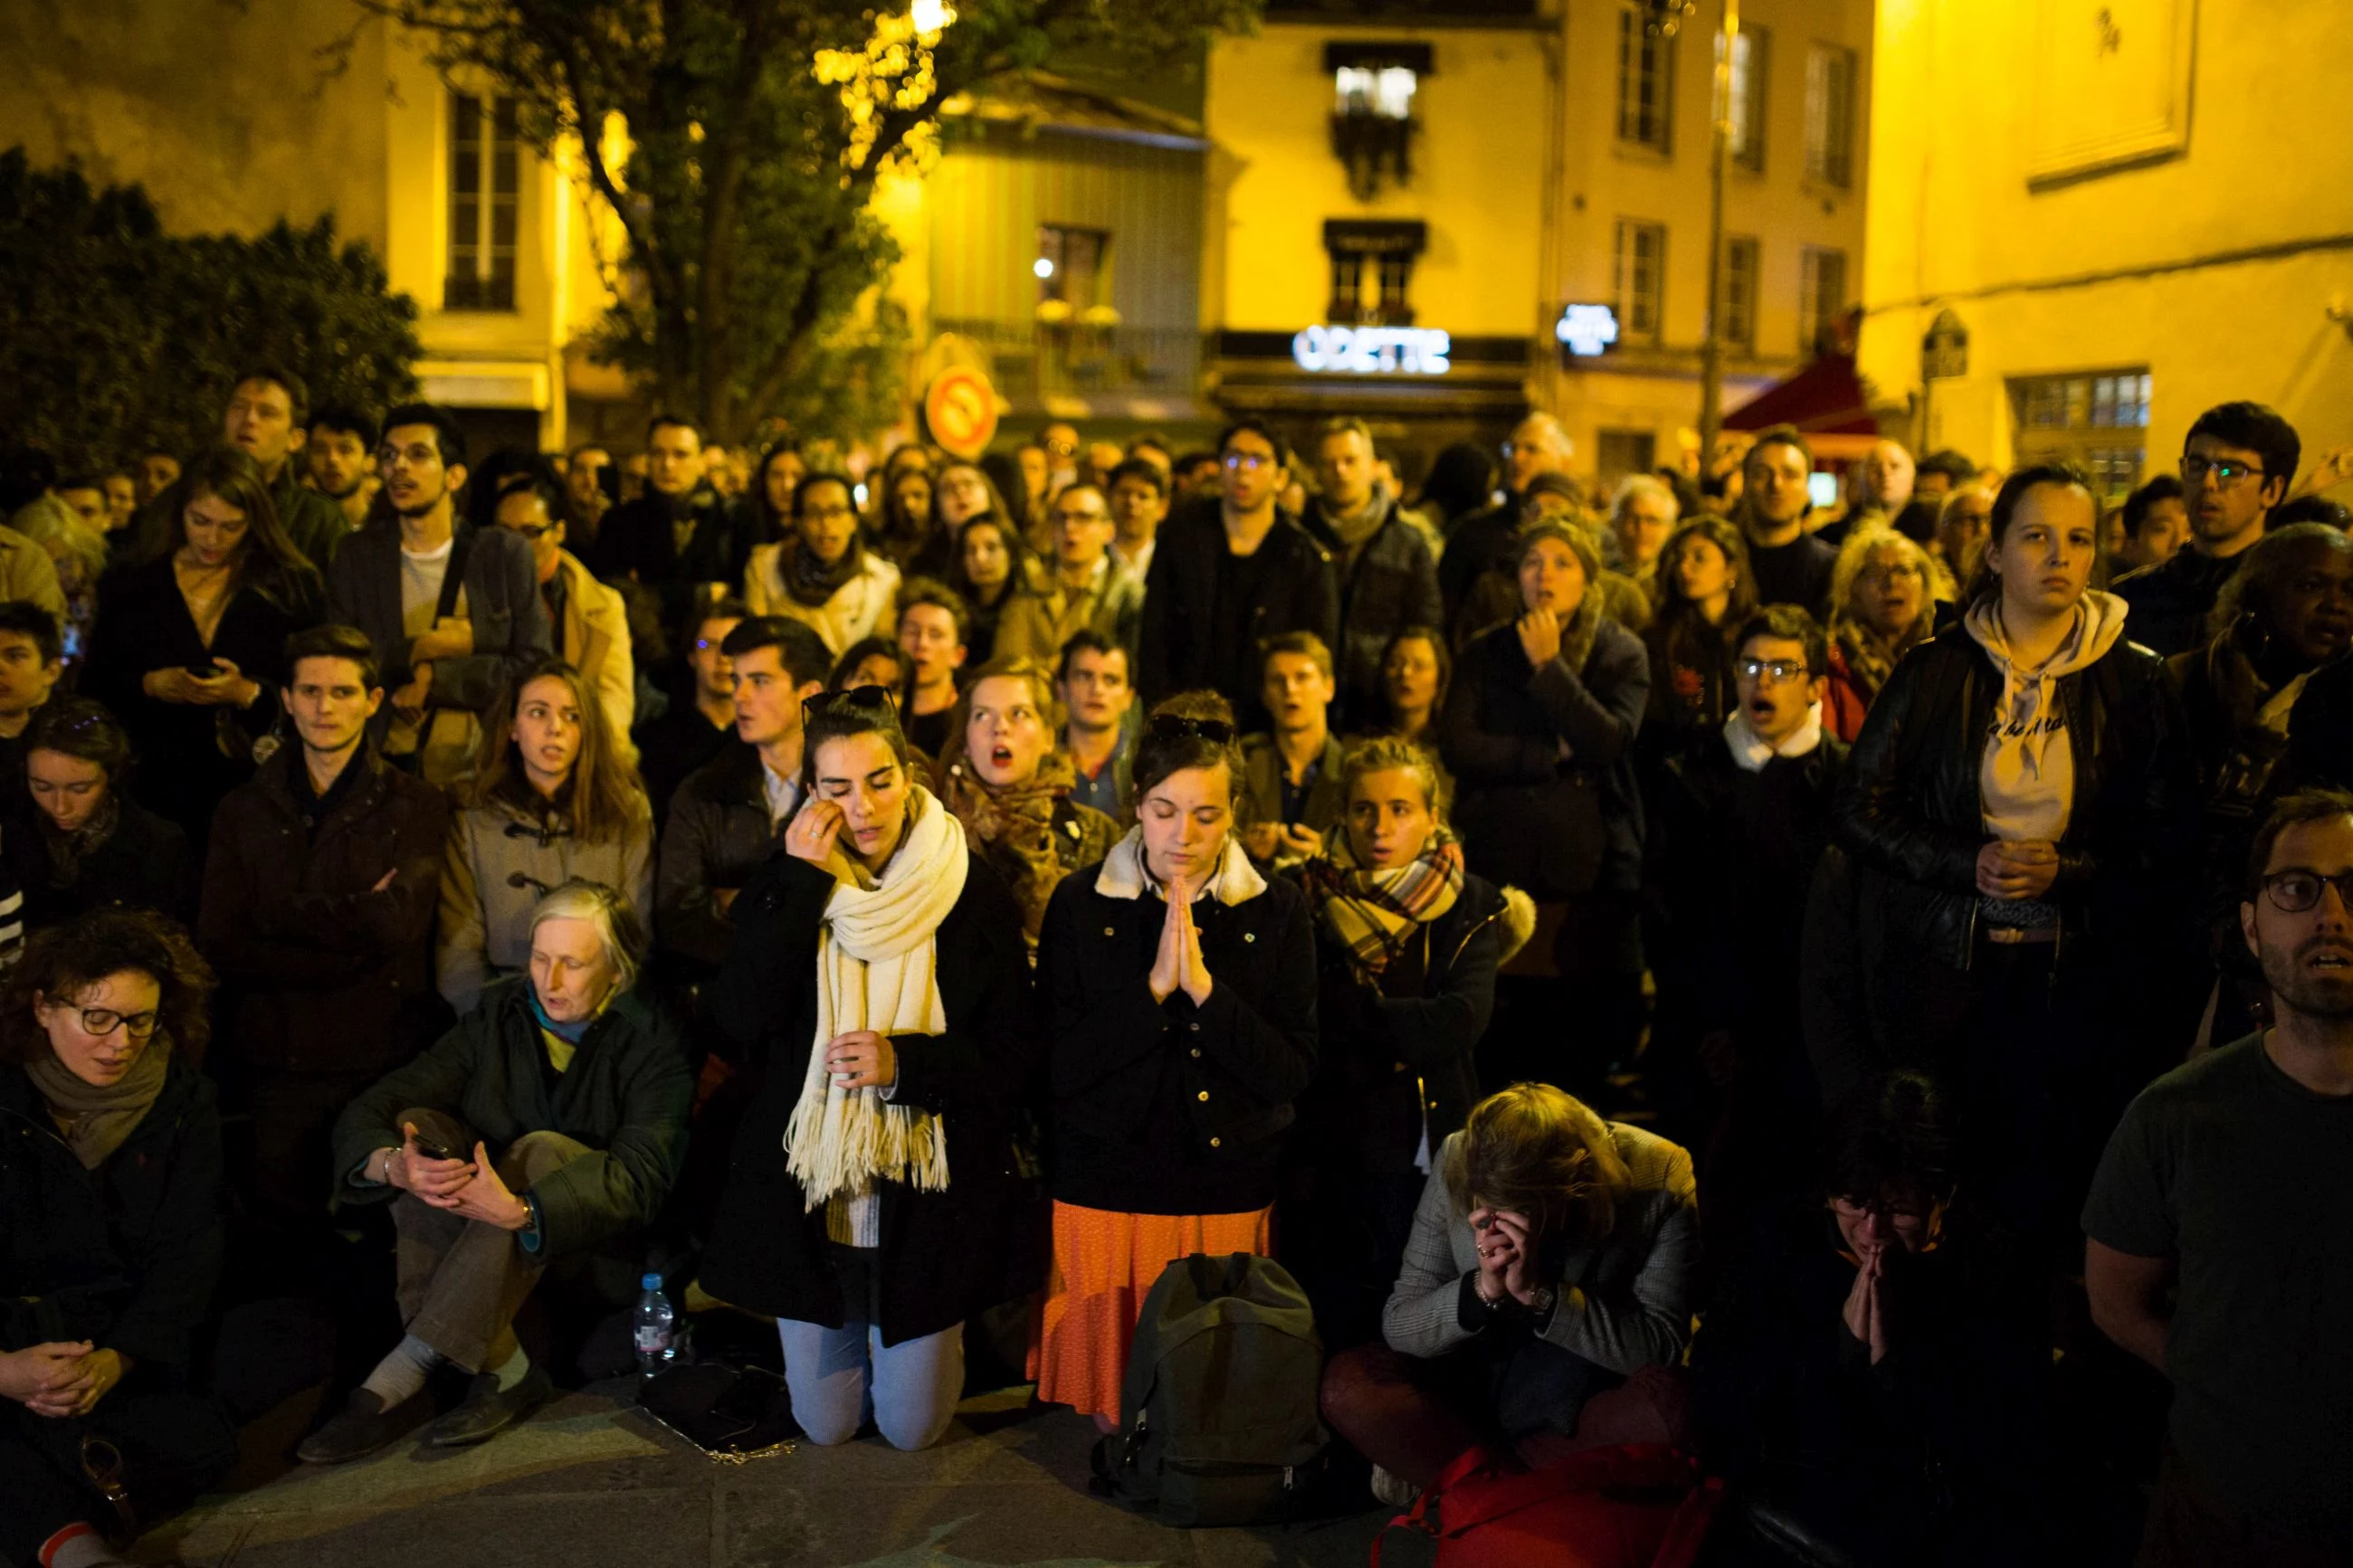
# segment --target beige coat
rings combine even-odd
[[[653,832],[649,813],[616,838],[586,844],[563,830],[541,834],[540,826],[509,803],[495,801],[453,813],[443,862],[435,973],[439,992],[460,1015],[470,1011],[489,982],[527,969],[530,953],[530,912],[543,892],[575,876],[603,882],[628,895],[638,910],[650,915],[653,895]]]
[[[31,601],[62,620],[67,605],[55,565],[46,548],[16,530],[0,525],[0,599]]]
[[[753,549],[744,574],[744,602],[754,616],[776,616],[802,622],[815,629],[836,658],[855,642],[879,632],[887,636],[895,630],[891,616],[902,580],[899,568],[873,550],[864,551],[862,569],[819,607],[804,606],[787,592],[780,576],[782,544],[771,543]]]
[[[597,581],[581,562],[567,552],[560,552],[558,571],[565,585],[565,615],[554,631],[555,650],[597,695],[617,754],[635,767],[638,758],[631,732],[634,721],[635,674],[626,605],[617,591]]]

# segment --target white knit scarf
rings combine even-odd
[[[948,1024],[936,980],[936,931],[961,896],[969,869],[965,833],[958,820],[920,785],[913,788],[905,838],[877,880],[866,878],[839,851],[827,866],[838,877],[818,939],[816,1034],[802,1089],[784,1138],[789,1169],[803,1187],[807,1208],[867,1193],[878,1180],[895,1181],[922,1190],[944,1191],[950,1181],[944,1126],[936,1114],[887,1101],[879,1089],[844,1089],[825,1067],[825,1047],[840,1034],[865,1029],[887,1035],[943,1033]]]

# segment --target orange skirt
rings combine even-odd
[[[1189,1254],[1271,1256],[1271,1209],[1213,1215],[1168,1215],[1102,1211],[1057,1202],[1052,1205],[1052,1257],[1042,1310],[1032,1341],[1028,1367],[1041,1402],[1069,1404],[1086,1415],[1119,1415],[1126,1361],[1145,1299],[1168,1264]]]

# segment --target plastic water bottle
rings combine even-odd
[[[673,1309],[664,1290],[662,1276],[649,1271],[641,1278],[641,1295],[635,1310],[634,1342],[637,1361],[641,1374],[658,1373],[671,1364],[676,1353],[675,1321]]]

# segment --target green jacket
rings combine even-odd
[[[300,482],[301,460],[290,457],[281,468],[279,479],[270,489],[280,521],[292,544],[323,577],[342,540],[352,531],[340,506],[323,492],[304,488]]]
[[[550,1067],[532,1007],[529,978],[512,977],[487,987],[480,1004],[434,1047],[362,1093],[338,1119],[333,1136],[337,1194],[343,1202],[383,1201],[396,1190],[351,1179],[375,1150],[402,1143],[398,1117],[411,1107],[444,1110],[467,1123],[495,1152],[532,1131],[551,1131],[573,1138],[596,1151],[560,1168],[529,1190],[540,1211],[541,1255],[550,1259],[580,1253],[652,1222],[682,1167],[694,1080],[674,1026],[636,990],[619,995],[587,1030],[567,1071],[558,1076]]]

